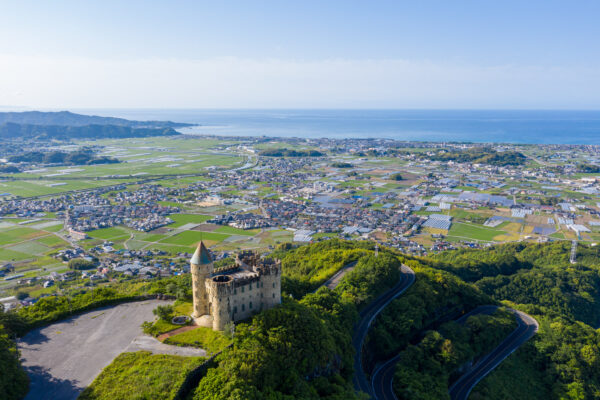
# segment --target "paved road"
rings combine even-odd
[[[503,361],[509,355],[534,335],[538,328],[537,321],[531,317],[519,311],[510,309],[515,315],[518,326],[505,340],[479,362],[468,372],[452,385],[449,392],[452,400],[466,400],[473,387]],[[396,365],[401,355],[397,355],[377,367],[372,377],[373,397],[378,400],[397,400],[393,390],[392,384]],[[481,314],[489,315],[495,312],[498,307],[491,305],[481,306],[455,320],[460,323],[464,323],[469,316]]]
[[[335,289],[345,275],[352,270],[353,270],[357,263],[357,260],[344,266],[338,271],[330,278],[317,288],[314,292],[316,292],[319,288],[323,287],[327,287],[331,290]]]
[[[539,327],[537,321],[525,313],[510,309],[515,315],[519,326],[496,348],[479,362],[468,372],[450,387],[449,393],[452,400],[466,400],[474,386],[502,362],[506,358],[519,347],[532,337],[537,331]]]
[[[146,301],[122,304],[104,308],[81,314],[43,328],[31,331],[18,342],[23,364],[31,380],[30,390],[25,400],[62,399],[76,399],[80,392],[119,354],[124,351],[148,350],[157,353],[179,354],[179,349],[185,351],[186,349],[163,344],[150,337],[143,339],[140,324],[145,321],[154,319],[152,311],[157,305],[171,303],[167,301]]]
[[[370,304],[361,313],[359,322],[355,327],[353,338],[353,345],[355,349],[354,369],[355,371],[353,379],[353,383],[356,390],[364,392],[372,396],[372,386],[366,376],[362,367],[362,347],[369,328],[374,319],[390,302],[400,295],[411,286],[415,279],[415,275],[414,271],[404,265],[402,265],[400,282],[386,293],[382,295]]]

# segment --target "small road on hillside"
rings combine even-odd
[[[518,326],[507,338],[490,353],[484,357],[474,366],[450,387],[449,393],[452,400],[466,400],[474,386],[495,368],[513,352],[528,340],[535,335],[539,327],[538,322],[530,316],[520,311],[510,309],[515,315]]]
[[[315,292],[322,287],[326,287],[331,290],[334,290],[338,285],[344,276],[349,272],[355,268],[357,261],[348,263],[339,270],[331,277],[317,288]]]
[[[514,314],[518,324],[517,328],[491,352],[484,357],[450,387],[449,393],[452,400],[466,400],[474,386],[502,362],[506,358],[535,334],[538,328],[538,322],[528,315],[517,310],[509,309]],[[392,385],[396,364],[401,356],[397,355],[377,367],[372,378],[372,396],[378,400],[397,400]],[[463,324],[469,316],[482,314],[489,315],[493,314],[499,307],[491,305],[478,307],[455,321]]]
[[[413,270],[402,264],[401,271],[401,278],[399,283],[368,305],[360,314],[360,319],[355,328],[352,342],[355,349],[354,368],[355,371],[353,379],[353,383],[356,390],[361,391],[373,396],[371,382],[367,379],[362,366],[362,351],[364,342],[370,326],[375,317],[392,301],[404,292],[411,286],[415,279],[415,274]]]

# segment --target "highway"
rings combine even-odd
[[[538,329],[538,322],[528,315],[516,310],[508,309],[515,314],[518,325],[514,331],[490,353],[484,357],[466,373],[457,380],[450,388],[449,393],[452,400],[466,400],[474,386],[502,362],[507,357],[535,334]],[[372,378],[372,389],[371,393],[374,399],[381,400],[397,400],[392,385],[396,365],[401,355],[397,355],[377,367]],[[478,307],[455,321],[463,324],[469,316],[481,314],[490,315],[499,307],[488,305]]]
[[[355,327],[353,338],[353,345],[355,349],[354,370],[353,384],[356,390],[361,391],[373,396],[371,384],[367,378],[362,367],[362,347],[369,328],[374,319],[390,302],[400,295],[411,286],[415,279],[415,274],[413,270],[402,264],[401,271],[401,278],[399,283],[371,303],[361,312],[359,321]]]

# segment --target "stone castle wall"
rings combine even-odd
[[[279,261],[261,259],[255,254],[242,253],[242,262],[237,264],[242,268],[254,272],[254,276],[235,279],[228,275],[218,275],[205,278],[206,291],[208,300],[208,313],[213,317],[213,329],[222,331],[227,323],[246,319],[251,317],[254,313],[271,308],[281,302],[281,265]]]

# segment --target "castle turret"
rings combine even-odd
[[[193,317],[197,318],[210,313],[209,308],[209,302],[205,282],[208,277],[212,274],[214,269],[212,257],[206,248],[203,242],[201,241],[192,257],[190,261],[191,269],[193,292]]]

